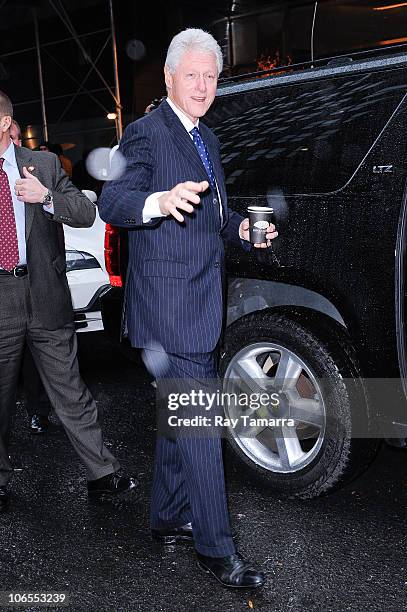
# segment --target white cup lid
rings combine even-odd
[[[270,214],[274,212],[273,208],[269,207],[253,206],[249,206],[247,210],[250,212],[268,213]]]

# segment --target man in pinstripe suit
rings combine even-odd
[[[169,47],[164,71],[168,97],[156,110],[128,126],[119,147],[127,162],[127,170],[120,179],[106,184],[99,202],[100,215],[106,222],[129,229],[129,265],[126,289],[125,323],[132,346],[143,347],[147,364],[157,379],[166,379],[170,386],[177,381],[196,388],[208,381],[216,381],[215,352],[222,326],[222,271],[224,259],[223,239],[241,245],[248,239],[248,222],[228,208],[218,140],[200,120],[215,99],[218,76],[222,69],[222,52],[212,36],[201,30],[189,29],[175,36]],[[164,543],[193,540],[201,568],[212,574],[225,586],[251,588],[263,585],[265,576],[237,553],[231,536],[226,499],[220,437],[214,432],[207,436],[198,428],[193,435],[158,435],[151,509],[151,523],[153,538]],[[267,235],[268,242],[277,236],[272,224]],[[266,243],[257,246],[266,249]]]

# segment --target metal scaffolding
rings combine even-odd
[[[42,130],[44,140],[48,140],[48,128],[46,106],[46,99],[44,91],[44,73],[42,57],[45,54],[64,71],[77,86],[77,90],[69,94],[64,94],[61,98],[71,97],[55,124],[60,123],[78,96],[84,94],[89,96],[103,111],[106,117],[110,112],[94,94],[101,91],[107,91],[113,100],[115,107],[115,122],[117,142],[121,139],[123,129],[122,120],[122,108],[120,98],[120,86],[117,57],[117,47],[114,18],[113,0],[106,0],[108,5],[110,22],[109,27],[81,34],[77,33],[68,13],[63,4],[62,0],[48,0],[49,5],[64,24],[70,34],[69,37],[41,44],[39,31],[37,10],[32,8],[35,38],[35,47],[30,47],[6,53],[0,55],[0,60],[30,51],[36,51],[42,118]],[[65,66],[54,57],[49,48],[55,45],[74,40],[90,67],[82,81],[78,80]],[[112,50],[114,81],[114,91],[97,65],[102,54],[110,43]],[[99,33],[108,33],[106,38],[94,60],[90,56],[84,46],[82,39]],[[84,87],[92,73],[96,74],[102,83],[103,87],[91,90]],[[6,5],[7,0],[0,1],[0,11]]]

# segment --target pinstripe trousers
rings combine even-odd
[[[103,443],[102,433],[98,421],[97,408],[93,398],[80,376],[77,358],[77,343],[73,322],[55,330],[46,330],[32,311],[32,306],[28,276],[17,278],[11,275],[0,275],[0,486],[6,485],[11,478],[13,471],[8,455],[11,416],[14,409],[17,384],[24,347],[27,341],[50,401],[63,426],[70,441],[86,468],[88,479],[96,479],[115,471],[120,467],[118,462]],[[55,308],[54,304],[50,304],[49,308]]]
[[[205,431],[197,427],[187,434],[182,431],[172,433],[171,437],[164,436],[160,426],[157,437],[151,505],[151,527],[155,529],[177,527],[192,522],[195,547],[198,552],[207,556],[220,557],[233,554],[235,549],[231,534],[226,496],[221,439],[215,428]],[[162,360],[154,351],[145,349],[145,356],[151,372],[156,375],[159,393],[161,388],[186,391],[191,385],[196,389],[206,390],[218,381],[215,363],[215,353],[171,354],[161,353]],[[188,410],[188,406],[183,409],[182,414],[190,416],[202,414],[202,408]],[[161,365],[165,361],[165,374]],[[159,368],[154,367],[155,362],[159,364]]]

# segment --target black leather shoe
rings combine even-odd
[[[178,543],[193,543],[193,535],[191,522],[185,525],[180,527],[169,529],[151,529],[152,539],[157,542],[166,545],[170,545]]]
[[[134,478],[119,476],[117,472],[115,472],[95,480],[88,481],[87,485],[88,491],[88,495],[92,497],[109,497],[123,495],[121,494],[133,493],[137,487],[138,483],[136,479]]]
[[[257,588],[263,585],[265,581],[265,574],[255,568],[246,560],[237,553],[227,556],[219,558],[210,557],[197,553],[198,563],[199,567],[207,573],[212,574],[222,585],[232,588],[243,588],[252,589]]]
[[[0,512],[3,512],[7,510],[9,506],[10,501],[10,497],[5,486],[0,486]]]
[[[30,432],[35,435],[40,434],[44,434],[48,432],[49,422],[48,418],[41,415],[34,414],[31,418],[29,425]]]

